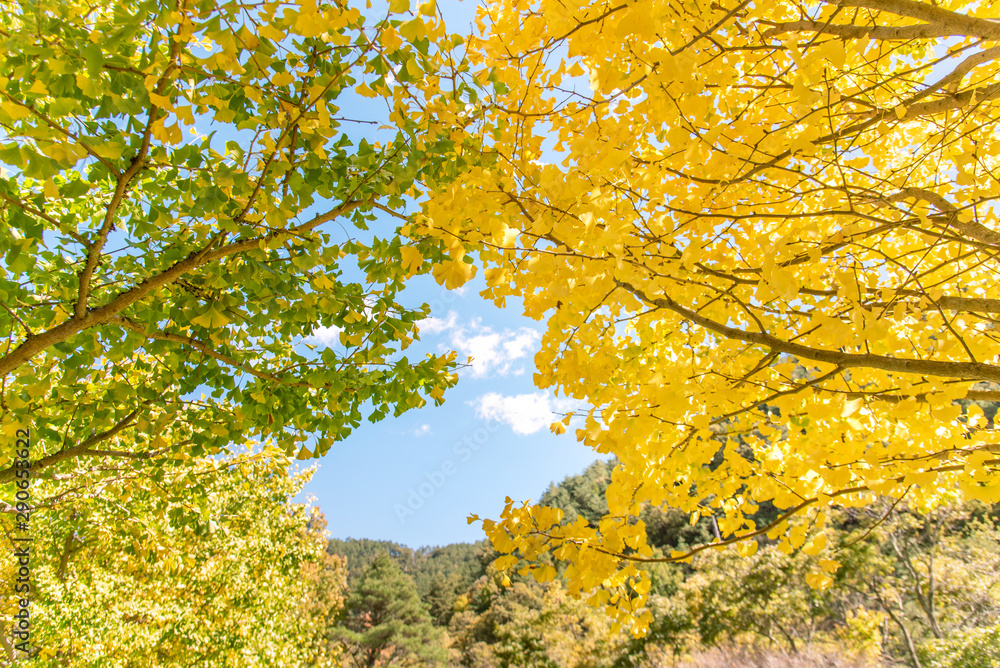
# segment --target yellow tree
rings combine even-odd
[[[93,493],[70,495],[54,507],[43,500],[52,492],[66,493],[59,481],[44,480],[34,487],[41,503],[32,516],[31,633],[27,655],[16,638],[11,643],[11,625],[18,603],[13,577],[3,572],[3,648],[7,665],[68,666],[332,666],[340,664],[325,637],[328,619],[339,611],[347,589],[344,561],[325,553],[327,534],[322,516],[293,501],[313,472],[288,473],[293,461],[274,447],[253,447],[224,458],[201,458],[164,474],[158,481],[129,470]],[[185,495],[178,479],[198,480],[204,488],[202,495]],[[13,520],[6,512],[0,518],[4,534],[10,536]]]
[[[522,297],[525,314],[547,321],[535,382],[589,403],[576,436],[597,451],[618,455],[608,494],[609,513],[597,526],[560,524],[557,512],[508,504],[500,521],[485,523],[506,568],[547,551],[566,562],[571,591],[604,587],[591,598],[641,631],[648,617],[639,613],[647,585],[636,563],[650,558],[641,524],[634,521],[641,504],[667,505],[717,519],[720,541],[751,552],[756,536],[780,537],[785,550],[822,551],[824,507],[905,495],[915,507],[932,506],[945,497],[1000,499],[998,446],[979,402],[1000,399],[997,279],[999,173],[1000,26],[996,3],[952,0],[931,4],[909,0],[755,1],[644,0],[635,1],[502,0],[485,6],[471,50],[499,84],[484,135],[492,160],[439,190],[415,233],[431,234],[454,246],[479,247],[492,298]],[[752,516],[764,501],[783,509],[776,522],[760,527]],[[830,577],[817,569],[809,581],[822,588]],[[831,558],[820,563],[828,574],[838,568]],[[552,426],[561,433],[572,415]]]

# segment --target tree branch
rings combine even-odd
[[[917,187],[907,187],[884,199],[885,202],[892,203],[908,199],[921,200],[927,201],[947,216],[933,217],[930,221],[938,226],[955,228],[967,236],[983,243],[1000,246],[1000,233],[975,222],[964,222],[957,219],[958,208],[942,196],[932,191]],[[1000,97],[1000,83],[995,87]]]
[[[218,234],[203,247],[159,274],[149,277],[134,287],[122,293],[103,306],[88,311],[82,319],[74,317],[53,328],[26,338],[17,348],[0,358],[0,377],[4,376],[20,366],[45,349],[81,331],[107,322],[127,308],[163,286],[173,283],[182,276],[202,266],[226,257],[259,247],[260,243],[285,234],[306,232],[364,205],[364,201],[345,202],[326,213],[318,215],[311,220],[289,230],[279,230],[263,236],[240,240],[213,250],[213,246],[221,238]]]
[[[727,338],[764,346],[774,351],[790,354],[800,358],[847,367],[864,367],[899,373],[916,374],[972,380],[985,380],[1000,382],[1000,367],[978,362],[953,362],[889,357],[867,353],[855,354],[814,348],[784,340],[766,333],[748,332],[716,322],[676,302],[668,296],[653,298],[629,284],[615,279],[616,284],[650,305],[670,310],[693,323]]]
[[[175,342],[195,349],[210,357],[261,379],[298,387],[312,387],[307,383],[289,383],[279,376],[274,374],[257,370],[252,367],[224,354],[217,352],[204,343],[191,337],[168,333],[158,330],[148,332],[141,324],[122,316],[114,316],[107,322],[118,324],[148,339]]]
[[[78,321],[86,317],[86,303],[89,295],[91,278],[100,258],[101,252],[113,226],[115,217],[127,190],[133,180],[145,167],[146,159],[151,142],[152,127],[158,117],[158,109],[154,104],[150,110],[140,149],[133,158],[127,170],[119,176],[113,196],[107,206],[105,216],[97,236],[90,246],[85,265],[79,276],[78,297],[75,308],[75,316]]]
[[[983,39],[992,40],[1000,39],[1000,23],[951,11],[926,3],[913,0],[822,0],[823,2],[843,7],[856,7],[895,14],[938,25],[947,30],[953,35],[977,36]]]
[[[110,439],[132,425],[142,410],[150,402],[146,401],[127,415],[107,431],[92,436],[77,445],[63,449],[53,454],[31,463],[31,469],[33,473],[50,467],[62,461],[86,454],[91,447],[99,443]],[[13,465],[0,472],[0,484],[10,483],[15,477],[16,467]]]
[[[910,120],[924,116],[935,115],[969,106],[975,103],[988,102],[1000,97],[1000,82],[989,86],[969,89],[960,93],[950,94],[932,101],[915,104],[907,107],[903,120]],[[887,117],[894,112],[890,111],[884,111],[879,115]]]
[[[761,35],[765,39],[792,32],[811,32],[836,36],[847,39],[902,40],[956,36],[966,34],[938,25],[924,24],[894,27],[832,24],[823,21],[801,20],[789,22],[780,22],[760,21],[760,23],[773,26]]]

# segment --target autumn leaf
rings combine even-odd
[[[446,260],[434,266],[432,273],[439,285],[443,285],[449,289],[455,289],[463,285],[474,277],[477,270],[475,266],[462,261],[450,260]]]

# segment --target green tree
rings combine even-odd
[[[404,545],[390,541],[362,538],[364,539],[330,539],[327,549],[331,554],[339,555],[345,558],[347,562],[348,584],[353,586],[373,562],[382,555],[386,554],[392,558],[404,572],[410,573],[413,569],[417,560],[416,551]]]
[[[373,560],[381,554],[388,553],[404,572],[412,577],[420,598],[426,604],[435,623],[440,626],[447,626],[457,600],[465,592],[485,573],[486,565],[496,555],[485,540],[472,544],[461,543],[438,547],[426,547],[414,549],[389,541],[380,541],[369,539],[330,539],[328,547],[328,552],[346,557],[348,565],[348,583],[353,585]]]
[[[738,639],[766,640],[770,643],[776,643],[796,653],[810,642],[823,611],[821,607],[822,593],[813,590],[802,581],[808,569],[808,558],[806,554],[785,555],[773,545],[762,548],[750,558],[744,559],[734,552],[720,553],[706,552],[696,560],[697,571],[683,583],[682,589],[702,642],[710,646]]]
[[[926,668],[994,668],[1000,664],[1000,624],[990,628],[972,629],[958,633],[944,641],[933,641],[924,648],[922,663]]]
[[[578,515],[590,522],[595,523],[608,512],[605,494],[616,461],[597,460],[580,475],[568,476],[559,484],[551,484],[538,502],[542,505],[563,509],[566,521],[574,521]]]
[[[447,658],[440,633],[432,624],[430,616],[420,599],[413,581],[385,552],[374,559],[351,589],[341,623],[331,630],[331,637],[343,645],[345,652],[355,666],[370,668],[381,666],[434,665]]]
[[[560,483],[550,485],[539,501],[540,505],[558,508],[564,512],[563,524],[574,522],[578,516],[595,525],[608,511],[606,494],[617,459],[595,461],[580,475],[568,476]],[[708,518],[691,525],[689,515],[675,509],[658,507],[651,504],[643,504],[639,517],[645,526],[648,542],[651,547],[666,551],[681,549],[707,542],[712,538],[713,524]]]
[[[303,579],[308,585],[309,594],[303,602],[298,613],[303,619],[308,620],[312,635],[308,642],[315,660],[314,668],[320,668],[325,662],[339,664],[338,658],[340,653],[339,647],[329,641],[328,628],[337,621],[345,602],[347,591],[347,571],[345,559],[324,549],[316,561],[306,564],[303,569]],[[321,513],[316,512],[309,519],[307,530],[312,534],[326,538],[327,521]]]
[[[487,565],[496,555],[485,540],[472,544],[456,544],[432,548],[422,548],[416,552],[417,558],[411,573],[421,598],[428,605],[430,614],[438,626],[447,626],[459,597],[469,590],[478,579],[485,574]]]
[[[345,2],[296,1],[261,4],[236,0],[143,0],[127,5],[60,0],[36,2],[0,1],[0,160],[7,165],[0,180],[0,327],[7,341],[0,355],[0,417],[5,425],[35,425],[34,470],[76,474],[75,463],[138,457],[160,460],[180,450],[197,457],[246,438],[274,442],[288,454],[319,455],[362,423],[438,400],[455,380],[448,354],[412,361],[400,354],[417,335],[415,323],[428,312],[425,306],[407,305],[399,297],[405,280],[445,256],[433,242],[404,245],[396,229],[376,220],[376,212],[403,219],[404,203],[429,173],[441,179],[457,167],[447,129],[465,122],[452,114],[443,126],[427,97],[463,108],[469,93],[462,83],[442,97],[436,92],[456,81],[444,72],[452,43],[434,12],[393,14],[373,19]],[[382,104],[384,126],[352,121],[345,107],[368,96]],[[0,448],[0,483],[13,479],[8,438]],[[311,351],[308,338],[320,329],[340,341]]]

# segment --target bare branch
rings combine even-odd
[[[902,40],[956,36],[964,33],[940,25],[924,24],[894,27],[855,25],[832,24],[821,21],[802,20],[790,22],[780,22],[761,21],[761,23],[773,26],[761,35],[765,39],[793,32],[811,32],[836,36],[847,39]]]

